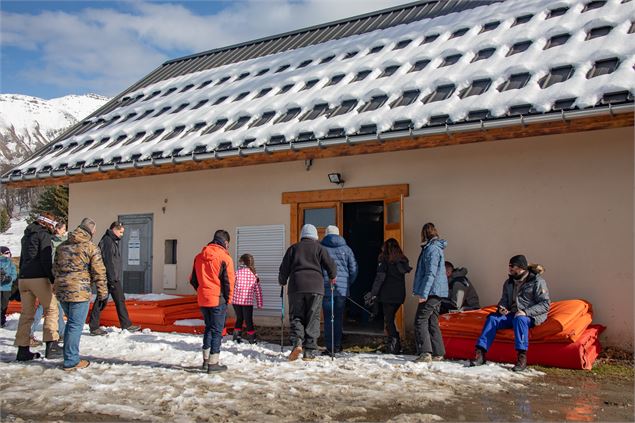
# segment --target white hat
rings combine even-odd
[[[338,227],[333,225],[328,225],[325,232],[326,235],[338,235],[340,234],[339,229]]]
[[[310,238],[316,240],[318,240],[318,235],[317,230],[315,226],[311,224],[306,224],[302,227],[301,231],[301,235],[300,238]]]

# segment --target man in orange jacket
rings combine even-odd
[[[235,280],[234,263],[228,252],[230,237],[227,231],[220,229],[215,232],[213,241],[206,245],[195,258],[190,283],[197,292],[198,303],[205,321],[205,330],[203,340],[203,370],[209,373],[223,371],[228,367],[219,363],[219,358],[222,334],[225,324],[227,305],[231,303]]]

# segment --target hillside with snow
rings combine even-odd
[[[70,95],[49,100],[18,94],[0,94],[0,164],[7,163],[17,164],[32,152],[48,143],[68,127],[76,123],[96,110],[107,102],[109,98],[93,94],[81,95]]]

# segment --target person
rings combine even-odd
[[[480,309],[479,297],[473,284],[467,277],[468,270],[463,267],[455,268],[451,262],[445,261],[445,268],[446,274],[448,281],[449,297],[442,299],[440,310],[440,314],[445,314],[451,312],[459,312]]]
[[[227,366],[220,364],[220,350],[223,331],[225,324],[227,305],[231,303],[234,289],[235,279],[234,263],[228,251],[230,239],[229,233],[223,229],[219,229],[214,233],[213,240],[205,246],[195,258],[190,279],[190,283],[197,292],[197,300],[205,322],[205,330],[203,338],[203,370],[209,373],[218,372],[227,370]]]
[[[53,259],[54,259],[55,253],[58,246],[67,239],[66,223],[58,219],[58,223],[55,227],[54,232],[51,238]],[[35,337],[35,331],[43,315],[43,308],[41,304],[39,304],[36,311],[33,324],[31,328],[31,346],[36,346],[39,342]],[[65,327],[64,313],[58,301],[58,329],[59,339],[62,341]]]
[[[423,227],[421,233],[422,247],[414,277],[413,290],[414,295],[418,297],[418,306],[415,317],[415,336],[416,348],[418,356],[416,361],[423,362],[440,361],[446,355],[438,320],[441,299],[448,296],[448,283],[446,274],[444,270],[444,250],[447,245],[446,241],[439,238],[438,231],[433,223],[426,223]]]
[[[328,355],[342,351],[342,337],[345,302],[350,293],[350,286],[355,282],[358,271],[358,266],[353,252],[346,242],[344,238],[339,235],[339,228],[330,224],[326,229],[324,238],[321,243],[335,263],[337,268],[337,272],[336,281],[333,292],[333,325],[331,322],[331,291],[330,282],[327,273],[323,271],[324,281],[324,297],[322,303],[322,307],[324,319],[324,335],[326,346],[325,354]],[[333,340],[331,335],[333,332]]]
[[[390,238],[383,243],[378,259],[378,264],[376,276],[371,289],[371,302],[377,301],[381,302],[384,319],[384,325],[385,333],[388,335],[386,352],[390,354],[399,354],[401,351],[400,335],[395,324],[395,315],[404,302],[406,293],[405,282],[405,274],[409,273],[412,269],[409,265],[409,261],[402,251],[398,242],[395,238]]]
[[[503,283],[502,295],[496,311],[488,316],[476,345],[475,352],[475,357],[470,363],[471,367],[486,364],[486,354],[494,340],[498,330],[509,328],[514,328],[515,347],[517,354],[517,361],[512,370],[516,372],[523,371],[527,368],[527,352],[529,344],[529,329],[545,322],[551,303],[546,282],[541,275],[545,272],[543,267],[539,265],[528,265],[525,255],[514,255],[509,262],[509,274],[507,280]]]
[[[250,343],[256,343],[256,337],[253,320],[253,315],[254,299],[259,309],[263,308],[262,290],[255,267],[254,258],[251,254],[243,254],[239,259],[239,267],[236,273],[236,280],[232,298],[232,305],[236,315],[236,319],[233,334],[233,340],[240,343],[243,338]],[[244,322],[246,325],[246,335],[241,337]]]
[[[284,256],[279,269],[279,284],[283,286],[289,284],[288,293],[290,324],[290,337],[293,348],[288,358],[289,361],[295,361],[303,354],[303,360],[312,360],[316,358],[317,343],[320,333],[320,308],[324,294],[323,270],[325,270],[330,283],[334,284],[337,273],[337,267],[326,250],[318,241],[318,235],[316,227],[311,224],[305,224],[301,230],[300,241],[288,248]]]
[[[58,342],[58,308],[57,301],[53,293],[52,250],[51,235],[57,223],[52,214],[44,212],[39,215],[34,222],[28,225],[21,240],[21,253],[19,265],[19,288],[21,300],[21,312],[16,333],[15,344],[18,348],[17,361],[27,361],[41,357],[39,353],[30,352],[30,335],[36,309],[35,304],[37,300],[43,305],[44,311],[43,339],[46,345],[45,357],[50,359],[61,357],[61,352]]]
[[[17,280],[17,272],[16,267],[11,258],[12,256],[10,249],[5,246],[0,246],[0,281],[1,303],[0,326],[5,328],[7,311],[13,283]]]
[[[106,271],[99,248],[92,241],[97,228],[95,222],[89,218],[84,218],[79,226],[69,235],[67,240],[58,245],[53,268],[53,272],[55,276],[55,293],[67,318],[64,335],[63,354],[64,358],[63,367],[67,371],[85,368],[90,364],[88,360],[80,359],[79,350],[80,340],[84,324],[87,317],[91,296],[91,285],[95,285],[98,300],[105,300],[108,295],[106,280]]]
[[[124,233],[125,229],[123,223],[115,221],[110,226],[102,237],[98,245],[100,249],[104,264],[106,268],[108,291],[114,302],[121,329],[131,332],[136,332],[140,330],[140,326],[132,324],[130,320],[125,302],[125,297],[121,281],[122,269],[122,265],[121,252],[119,243]],[[94,304],[90,314],[89,328],[91,336],[102,336],[108,333],[100,327],[100,316],[107,303],[107,296],[103,304]]]

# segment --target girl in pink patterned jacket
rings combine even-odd
[[[240,343],[242,338],[251,343],[255,343],[256,338],[253,321],[254,296],[258,308],[263,308],[262,292],[258,277],[255,269],[253,256],[249,254],[243,254],[239,260],[239,268],[236,273],[236,280],[233,293],[232,302],[236,316],[236,320],[233,335],[233,340]],[[246,334],[242,337],[243,321],[246,326]]]

